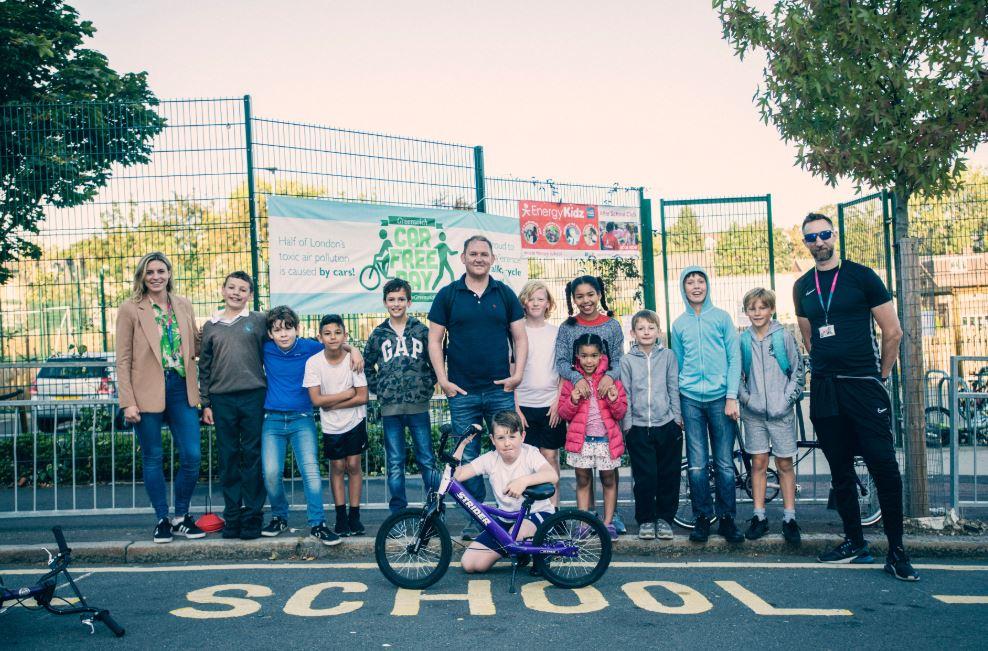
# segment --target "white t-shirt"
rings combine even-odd
[[[522,444],[518,459],[511,465],[506,464],[496,450],[485,453],[479,456],[469,464],[476,473],[488,477],[499,509],[507,511],[516,511],[521,509],[524,497],[514,498],[505,494],[504,490],[510,482],[516,479],[530,475],[543,469],[548,463],[536,447],[526,444]],[[554,508],[549,500],[541,500],[533,503],[531,512],[553,512]]]
[[[351,369],[350,353],[346,354],[340,363],[335,365],[329,363],[324,353],[320,352],[309,358],[306,362],[302,387],[306,388],[318,386],[322,395],[328,395],[338,393],[352,387],[363,387],[368,385],[364,373],[354,373]],[[332,410],[320,409],[322,432],[329,434],[342,434],[356,427],[366,416],[366,405]]]
[[[525,327],[528,339],[528,353],[522,381],[515,389],[515,398],[518,405],[526,407],[550,407],[557,398],[559,377],[555,369],[555,348],[558,331],[558,326],[548,323],[540,328]]]

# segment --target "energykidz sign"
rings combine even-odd
[[[605,254],[619,256],[634,256],[638,254],[640,242],[637,209],[604,207],[594,205],[521,200],[517,203],[522,250],[531,257],[582,257],[588,254]]]

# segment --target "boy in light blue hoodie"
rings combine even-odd
[[[691,266],[684,269],[680,277],[680,285],[686,309],[673,323],[671,331],[671,347],[677,358],[679,369],[679,388],[685,432],[692,507],[697,520],[689,540],[696,542],[707,542],[715,506],[719,520],[718,533],[734,544],[743,542],[745,538],[735,524],[736,508],[733,454],[739,409],[737,398],[741,374],[741,359],[738,332],[729,314],[713,305],[710,299],[708,275],[702,267]],[[714,505],[709,487],[708,466],[712,446],[715,468],[716,505]]]

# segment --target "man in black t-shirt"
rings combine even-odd
[[[794,286],[794,305],[804,342],[810,354],[811,376],[810,416],[819,442],[831,468],[833,496],[844,526],[845,542],[818,557],[822,563],[869,563],[873,561],[863,536],[853,456],[862,455],[876,486],[889,548],[884,570],[901,580],[919,580],[903,547],[902,483],[893,443],[891,402],[885,384],[897,358],[902,332],[892,299],[882,281],[871,268],[835,256],[837,233],[829,217],[811,212],[803,221],[804,243],[815,259],[815,268],[801,277]],[[881,349],[876,342],[874,322],[882,332]]]

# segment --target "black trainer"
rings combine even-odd
[[[341,518],[337,517],[336,523],[334,529],[334,533],[338,536],[342,537],[346,537],[351,535],[348,519],[345,517]]]
[[[698,516],[695,521],[693,531],[690,533],[689,540],[695,542],[706,543],[709,537],[710,527],[710,520],[705,516]]]
[[[153,537],[153,542],[158,543],[170,543],[173,539],[171,522],[167,517],[160,519],[154,530]]]
[[[285,531],[289,528],[286,520],[278,516],[273,516],[268,524],[261,529],[261,535],[265,537],[274,537]]]
[[[761,519],[756,516],[752,516],[749,526],[744,534],[745,538],[749,540],[755,540],[762,537],[768,533],[769,528],[767,519]]]
[[[866,542],[859,544],[853,543],[850,539],[846,538],[843,542],[832,550],[824,553],[818,557],[818,561],[823,563],[840,564],[868,564],[874,561]]]
[[[178,522],[172,524],[172,530],[173,534],[183,536],[189,539],[197,539],[204,538],[207,534],[197,526],[191,514],[187,514]]]
[[[884,567],[885,571],[899,580],[908,581],[919,581],[918,574],[911,565],[910,560],[902,546],[891,549],[886,558],[886,562]]]
[[[365,534],[365,526],[360,522],[359,514],[354,517],[348,516],[348,525],[350,533],[348,534],[351,536],[359,536]]]
[[[235,523],[225,522],[221,535],[222,539],[240,539],[241,528],[239,522]]]
[[[310,536],[327,546],[334,546],[342,543],[342,538],[329,530],[324,522],[310,529]]]
[[[790,519],[792,520],[782,522],[782,531],[783,537],[788,544],[795,546],[799,546],[801,543],[801,531],[795,519]]]
[[[719,519],[718,530],[718,534],[724,537],[728,542],[736,544],[744,541],[745,537],[735,524],[734,518],[730,517],[723,517]]]

